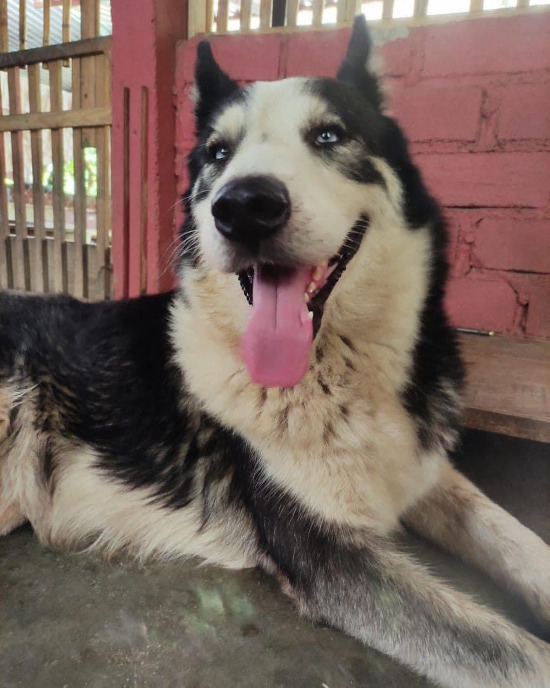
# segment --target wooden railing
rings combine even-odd
[[[349,24],[356,14],[364,13],[370,21],[410,23],[422,23],[460,17],[474,17],[530,11],[544,10],[543,0],[411,0],[407,3],[396,0],[241,0],[240,5],[226,0],[193,0],[189,5],[189,37],[199,34],[222,34],[230,32],[245,33],[252,31],[268,31],[285,27],[289,29],[332,27]]]
[[[99,0],[82,0],[80,6],[82,40],[50,45],[50,0],[44,0],[43,47],[26,49],[27,21],[25,0],[19,0],[19,50],[0,53],[0,287],[46,293],[63,292],[86,298],[103,298],[111,294],[111,88],[111,37],[99,37]],[[10,45],[6,21],[8,0],[0,0],[0,43],[4,49]],[[62,39],[70,39],[70,1],[63,0]]]

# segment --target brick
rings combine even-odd
[[[550,175],[550,152],[522,153],[496,153],[418,154],[415,158],[423,172],[429,187],[444,205],[464,207],[543,207],[548,203],[549,197],[548,179]]]
[[[550,273],[550,220],[530,220],[521,218],[490,218],[482,221],[477,229],[474,254],[484,267],[495,269]]]
[[[213,37],[209,39],[216,60],[232,79],[241,81],[274,80],[278,78],[281,43],[281,34],[264,34],[262,35],[234,35]],[[192,39],[178,45],[176,84],[191,83],[194,78],[196,51],[199,39]]]
[[[332,31],[311,31],[289,35],[286,69],[282,76],[335,76],[346,52],[350,34],[350,28]],[[400,38],[386,41],[375,47],[374,55],[380,54],[383,60],[382,72],[389,76],[401,76],[407,73],[410,65],[412,44],[410,38]],[[376,30],[373,30],[373,36],[376,37]]]
[[[458,86],[450,82],[448,86],[440,87],[418,86],[396,90],[392,99],[394,111],[402,123],[408,136],[414,141],[445,140],[454,140],[475,141],[478,132],[482,98],[482,89],[472,86]]]
[[[286,69],[282,76],[323,76],[334,77],[336,74],[345,54],[350,34],[349,29],[334,31],[311,31],[300,33],[295,33],[288,36]]]
[[[448,283],[445,302],[446,308],[452,323],[456,326],[485,330],[492,330],[500,332],[512,329],[516,312],[518,306],[514,290],[504,280],[497,278],[493,279],[479,278],[475,276],[451,278]]]
[[[550,68],[550,13],[527,16],[502,17],[438,24],[426,27],[426,33],[423,75],[429,77],[457,74],[517,73]]]
[[[550,138],[550,80],[542,83],[534,84],[509,84],[503,94],[498,129],[498,137],[502,140],[537,139]]]

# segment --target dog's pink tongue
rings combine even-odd
[[[290,387],[296,385],[305,375],[309,367],[311,346],[313,339],[313,329],[304,297],[305,290],[311,279],[312,267],[293,270],[272,272],[269,268],[256,266],[254,273],[253,298],[252,314],[243,341],[243,352],[246,365],[251,378],[254,382],[269,387]]]

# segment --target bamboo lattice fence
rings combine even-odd
[[[111,295],[111,233],[110,150],[112,117],[111,104],[111,38],[100,36],[100,0],[18,0],[18,27],[16,45],[9,24],[13,24],[14,0],[0,0],[0,287],[44,293],[62,292],[85,298],[103,298]],[[42,9],[42,29],[39,47],[28,47],[29,10]],[[58,43],[52,44],[54,10],[63,20],[56,35]],[[74,31],[75,9],[78,31]]]
[[[475,17],[538,10],[541,5],[550,4],[550,0],[192,0],[189,4],[189,37],[204,33],[209,34],[214,33],[223,34],[228,32],[245,33],[252,31],[264,32],[274,29],[280,31],[282,27],[288,29],[333,27],[349,24],[356,14],[364,13],[369,20],[388,23],[405,22],[414,24],[451,18]]]

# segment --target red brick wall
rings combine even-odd
[[[447,301],[453,323],[465,327],[494,330],[519,337],[550,338],[550,12],[534,16],[481,19],[408,29],[403,27],[376,37],[381,47],[391,106],[411,140],[412,152],[433,192],[443,204],[452,231],[449,253],[452,268]],[[346,46],[349,30],[276,35],[214,38],[214,53],[232,76],[240,80],[271,79],[302,74],[333,75]],[[176,88],[177,102],[177,174],[181,193],[186,187],[184,159],[192,144],[193,125],[189,98],[196,41],[179,45]]]

